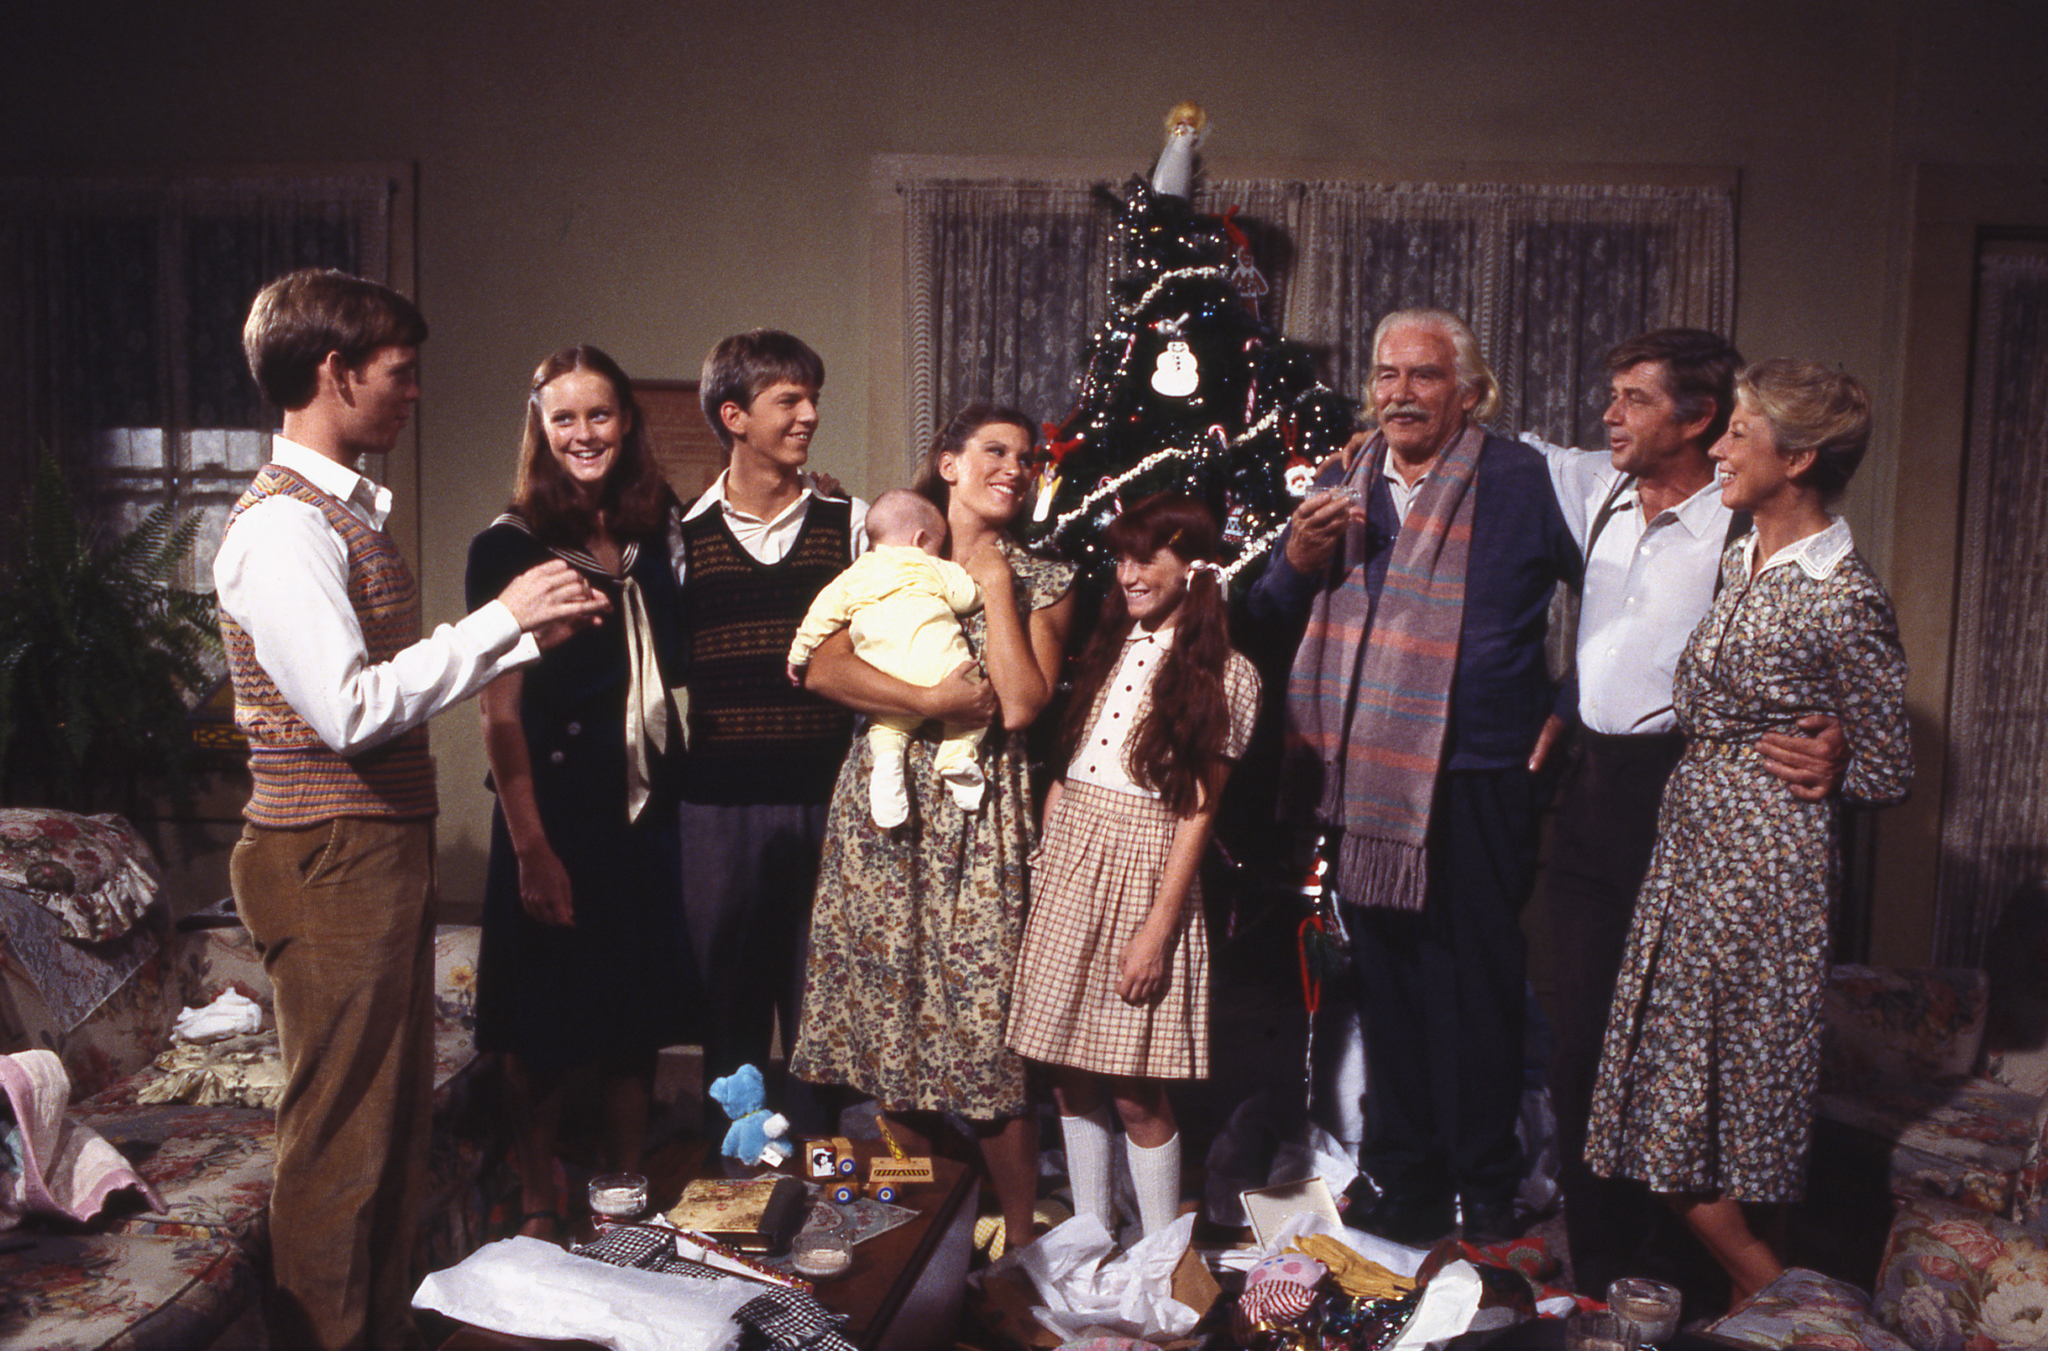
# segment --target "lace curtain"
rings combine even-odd
[[[211,558],[227,511],[267,453],[266,432],[278,425],[247,372],[239,338],[250,301],[265,282],[295,267],[321,264],[383,279],[390,275],[393,180],[387,172],[326,176],[287,173],[163,179],[0,179],[0,404],[13,412],[0,428],[0,501],[21,501],[42,451],[54,453],[78,489],[112,525],[128,524],[160,501],[202,515],[202,534],[193,563]]]
[[[1935,960],[1942,965],[1981,965],[1999,913],[2017,892],[2048,874],[2048,643],[2043,642],[2042,617],[2048,606],[2048,422],[2048,254],[1989,254],[1979,267],[1976,336],[1943,808],[1943,842],[1935,909]]]
[[[939,420],[982,398],[1012,405],[1039,419],[1057,418],[1072,401],[1083,340],[1105,316],[1113,253],[1107,238],[1109,210],[1089,182],[925,180],[906,183],[909,395],[912,463]]]
[[[1494,184],[1390,185],[1351,182],[1220,179],[1203,183],[1198,207],[1217,214],[1235,203],[1271,289],[1265,313],[1285,334],[1319,349],[1331,388],[1356,396],[1365,389],[1372,327],[1391,309],[1432,304],[1466,316],[1505,386],[1501,428],[1533,429],[1570,444],[1600,445],[1606,381],[1598,359],[1616,341],[1651,327],[1680,324],[1730,331],[1734,304],[1734,200],[1729,188]],[[910,425],[921,435],[941,412],[991,394],[1051,420],[1071,407],[1081,345],[1107,310],[1109,212],[1090,182],[996,181],[906,178]]]

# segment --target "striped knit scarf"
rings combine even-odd
[[[1470,491],[1485,434],[1470,426],[1441,453],[1399,532],[1376,608],[1367,586],[1368,531],[1354,528],[1346,535],[1340,580],[1319,592],[1290,680],[1288,756],[1297,773],[1319,774],[1318,819],[1341,829],[1338,892],[1347,901],[1370,907],[1420,910],[1426,895],[1425,839],[1439,771],[1460,639],[1475,495]],[[1363,482],[1371,485],[1383,471],[1387,449],[1381,437],[1367,448]]]

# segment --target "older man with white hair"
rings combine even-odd
[[[1407,310],[1385,316],[1375,334],[1370,399],[1380,430],[1348,467],[1332,463],[1296,513],[1248,602],[1256,622],[1306,623],[1289,684],[1282,809],[1321,832],[1329,848],[1352,942],[1369,1077],[1361,1165],[1382,1193],[1357,1224],[1411,1244],[1443,1236],[1461,1213],[1466,1237],[1491,1240],[1512,1233],[1514,1196],[1524,1168],[1515,1132],[1521,1088],[1526,949],[1517,918],[1532,885],[1538,816],[1537,747],[1547,716],[1570,711],[1570,698],[1550,685],[1543,662],[1548,600],[1556,583],[1577,578],[1580,558],[1539,453],[1478,425],[1499,407],[1498,385],[1464,322],[1442,310]]]

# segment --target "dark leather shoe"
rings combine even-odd
[[[1523,1230],[1516,1218],[1513,1202],[1468,1199],[1462,1202],[1462,1237],[1468,1243],[1482,1247],[1508,1242],[1520,1237]]]
[[[1345,1216],[1345,1224],[1406,1246],[1427,1248],[1451,1231],[1455,1223],[1454,1207],[1449,1197],[1430,1199],[1402,1196],[1390,1193]]]

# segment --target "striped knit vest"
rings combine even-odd
[[[691,727],[690,751],[684,759],[683,797],[692,803],[729,805],[826,802],[851,740],[852,713],[788,683],[784,670],[796,629],[819,590],[851,562],[851,503],[813,497],[807,505],[805,522],[789,554],[773,565],[760,563],[736,541],[717,506],[683,523],[685,616]]]
[[[256,826],[303,827],[339,817],[422,818],[437,813],[436,785],[424,724],[368,750],[346,758],[329,749],[284,699],[256,659],[252,638],[224,610],[218,617],[234,688],[236,725],[249,740],[253,790],[243,815]],[[385,663],[420,637],[419,596],[414,579],[390,537],[366,524],[339,501],[277,463],[261,470],[230,515],[228,530],[248,507],[273,495],[293,498],[318,508],[344,544],[347,557],[347,594],[364,636],[368,662]]]

